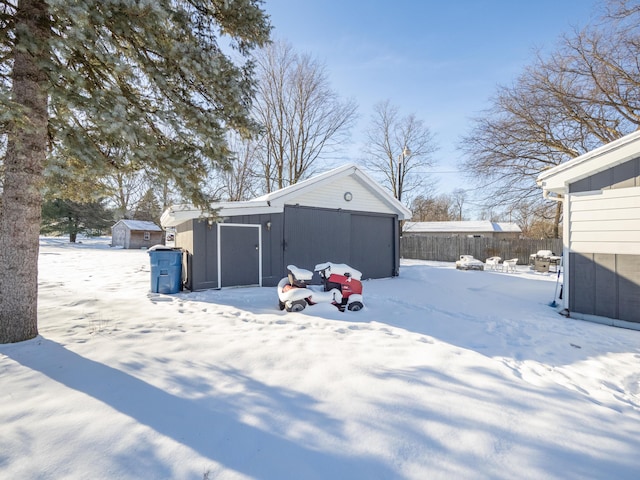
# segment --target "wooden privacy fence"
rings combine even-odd
[[[526,239],[511,240],[490,238],[484,238],[453,237],[447,238],[440,237],[416,236],[401,236],[400,247],[401,258],[451,262],[457,261],[462,254],[470,255],[483,262],[489,257],[498,256],[504,259],[518,258],[518,264],[523,265],[529,264],[529,256],[540,250],[550,250],[556,255],[562,255],[562,239],[544,239],[540,240]]]

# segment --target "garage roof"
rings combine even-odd
[[[122,219],[115,224],[112,228],[119,224],[125,225],[129,230],[134,231],[162,231],[162,229],[153,222],[149,221],[136,220]]]
[[[248,201],[236,202],[219,202],[211,205],[211,211],[217,211],[217,215],[221,217],[243,215],[250,215],[282,212],[285,206],[299,203],[301,199],[329,187],[346,178],[356,182],[389,211],[397,215],[402,220],[411,217],[411,211],[403,205],[359,167],[353,164],[348,164],[295,184]],[[192,219],[201,218],[207,218],[208,213],[191,205],[177,205],[167,208],[160,219],[163,227],[175,226]]]

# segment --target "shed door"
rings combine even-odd
[[[261,230],[260,225],[234,224],[218,223],[218,283],[219,287],[262,285],[261,262]]]

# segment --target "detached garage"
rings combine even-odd
[[[564,285],[563,307],[574,317],[640,330],[640,132],[635,132],[547,171],[539,176],[538,183],[542,188],[545,197],[563,201]]]
[[[412,213],[356,165],[346,165],[250,201],[212,204],[212,215],[188,205],[172,206],[164,212],[161,221],[163,227],[176,227],[176,246],[186,251],[187,289],[194,290],[250,285],[275,286],[286,274],[286,266],[291,264],[310,270],[321,262],[347,263],[363,273],[362,279],[397,276],[399,272],[399,221],[410,217]]]

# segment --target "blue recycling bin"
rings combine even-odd
[[[182,284],[182,250],[180,249],[156,246],[157,247],[151,247],[148,251],[150,257],[151,271],[151,292],[156,293],[170,294],[177,293],[181,290]]]

